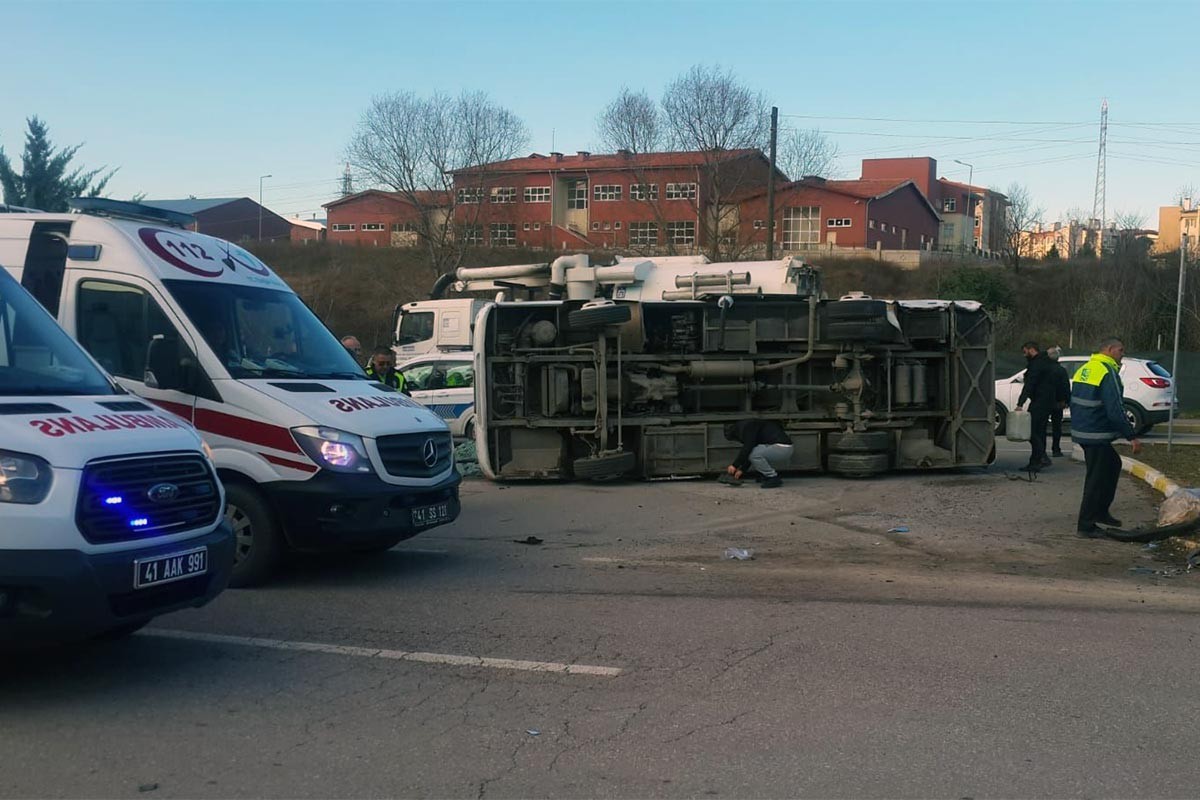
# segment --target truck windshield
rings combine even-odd
[[[47,311],[4,270],[0,268],[0,396],[27,395],[110,395],[118,393],[118,389],[57,324]]]
[[[163,282],[204,339],[235,379],[268,378],[367,379],[362,369],[316,316],[292,292],[211,282],[169,280]]]

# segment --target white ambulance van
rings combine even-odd
[[[113,636],[131,633],[157,615],[181,608],[204,605],[226,586],[233,563],[234,535],[224,520],[222,488],[199,437],[188,425],[126,393],[100,369],[9,274],[0,269],[0,649],[69,641],[99,634]]]
[[[73,214],[24,213],[0,214],[0,260],[124,388],[195,426],[211,448],[227,497],[227,518],[237,536],[232,586],[254,585],[270,576],[285,551],[383,550],[419,532],[454,520],[459,512],[459,484],[448,427],[440,418],[405,396],[367,378],[363,370],[286,283],[257,258],[235,244],[187,230],[192,217],[119,200],[75,200]]]

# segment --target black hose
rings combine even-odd
[[[443,295],[448,287],[456,280],[456,276],[454,272],[447,272],[438,277],[433,286],[429,295],[429,299],[440,299]]]
[[[1106,529],[1102,531],[1107,537],[1118,541],[1130,543],[1148,543],[1182,535],[1200,529],[1200,518],[1165,526],[1127,531],[1116,529]]]

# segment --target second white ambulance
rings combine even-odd
[[[75,214],[25,213],[0,214],[0,261],[126,389],[195,425],[210,446],[227,495],[227,517],[237,537],[232,586],[248,586],[267,579],[286,550],[386,549],[420,531],[455,520],[459,513],[459,485],[449,429],[441,419],[412,400],[369,379],[331,333],[282,279],[249,252],[229,242],[186,230],[189,216],[117,200],[78,200]]]

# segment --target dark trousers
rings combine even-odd
[[[1046,450],[1046,444],[1047,428],[1051,409],[1047,406],[1031,405],[1030,409],[1031,421],[1031,453],[1029,465],[1034,466],[1039,466],[1047,459]]]
[[[1061,451],[1062,424],[1063,422],[1063,409],[1056,407],[1051,410],[1050,418],[1052,434],[1052,450],[1055,454]]]
[[[1086,471],[1083,495],[1078,520],[1079,525],[1085,527],[1110,516],[1110,506],[1113,501],[1122,469],[1120,456],[1111,444],[1082,445],[1085,457]]]

